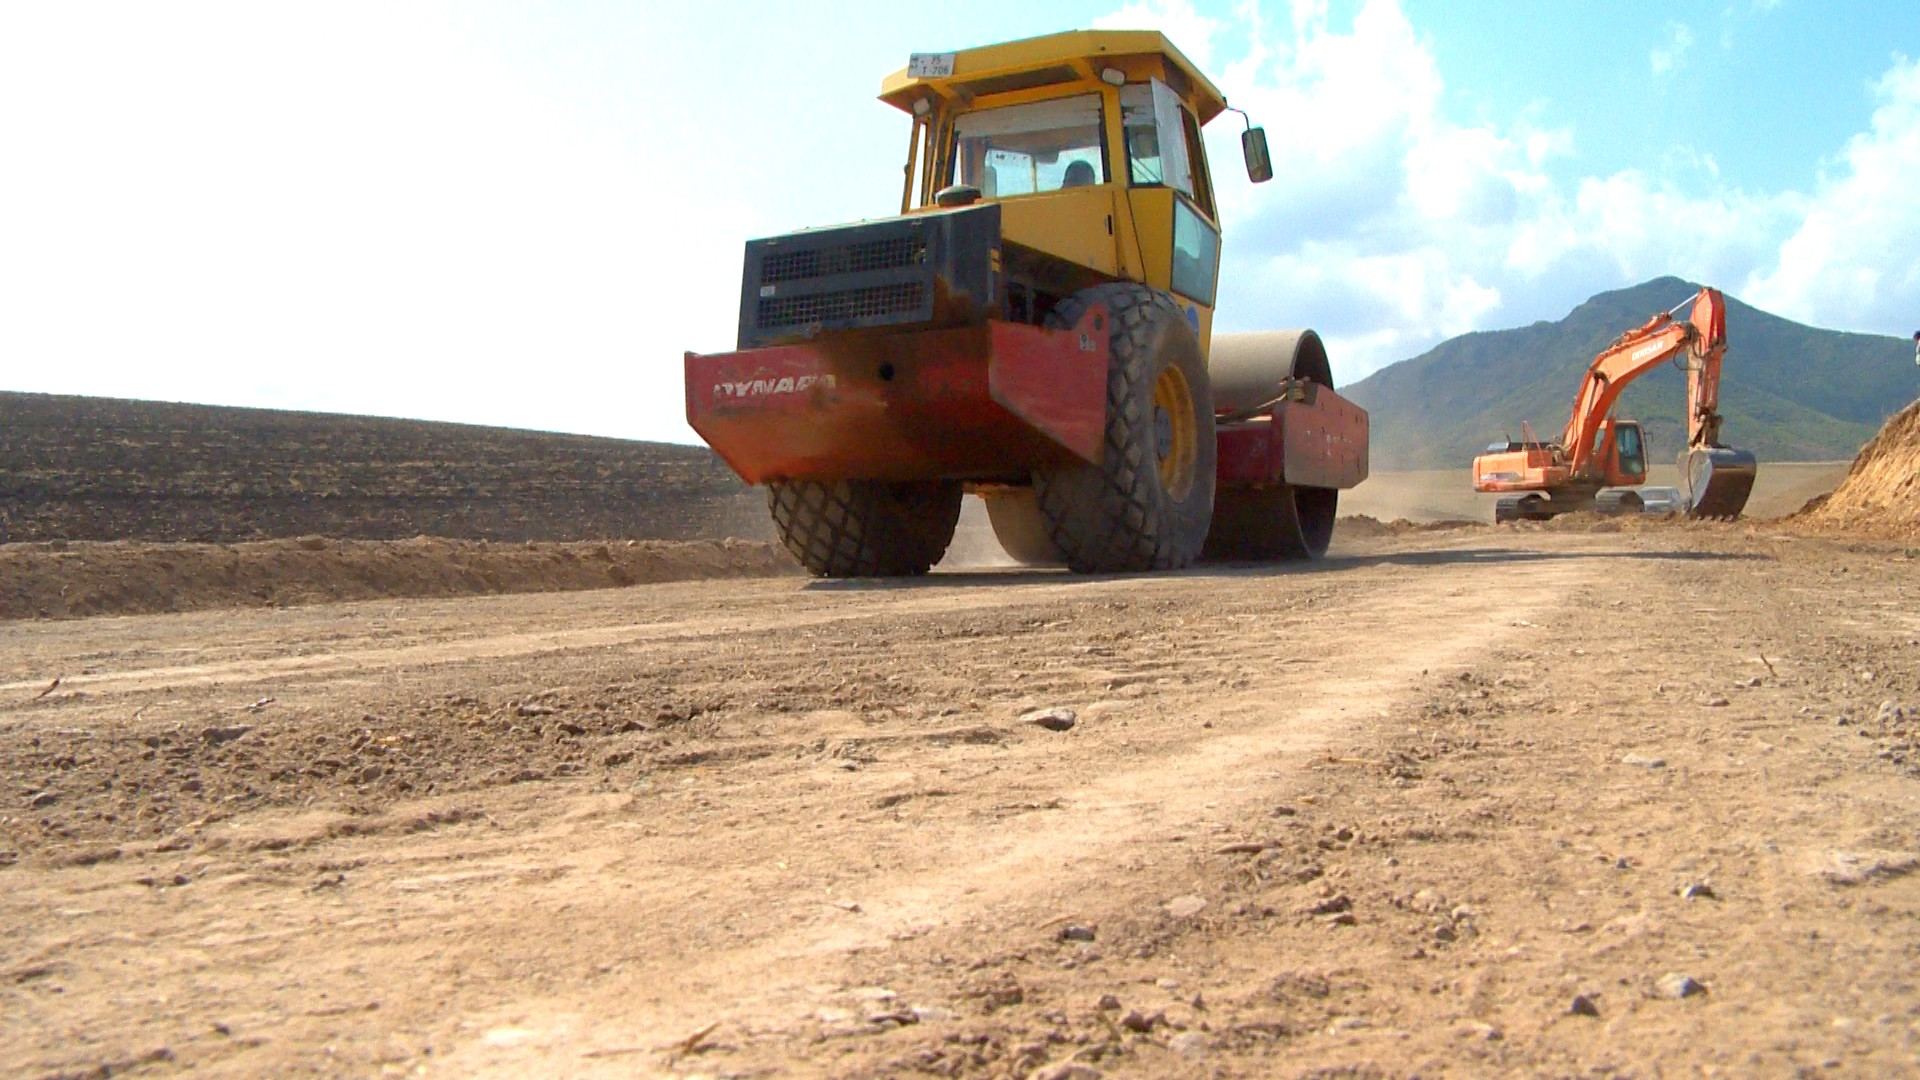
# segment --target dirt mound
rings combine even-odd
[[[1809,503],[1797,517],[1798,521],[1818,527],[1902,538],[1920,537],[1920,400],[1891,417],[1874,438],[1864,445],[1844,479],[1827,498]]]
[[[1341,516],[1336,522],[1336,537],[1347,540],[1371,539],[1480,527],[1482,523],[1456,519],[1447,519],[1432,521],[1414,521],[1404,518],[1383,521],[1367,514]]]
[[[282,606],[384,597],[422,597],[594,589],[679,580],[768,576],[800,572],[777,545],[750,541],[648,541],[508,544],[421,537],[396,542],[305,538],[234,544],[153,544],[133,542],[62,542],[0,545],[0,620],[171,612],[239,607]]]

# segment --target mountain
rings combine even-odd
[[[1523,419],[1544,439],[1559,436],[1581,377],[1592,358],[1622,333],[1691,298],[1700,286],[1664,276],[1634,287],[1595,295],[1558,322],[1456,336],[1420,356],[1389,366],[1341,391],[1372,413],[1372,463],[1377,470],[1467,467],[1474,455],[1502,436],[1520,437]],[[1886,418],[1912,400],[1916,381],[1910,343],[1899,338],[1825,330],[1801,325],[1752,307],[1728,295],[1728,346],[1720,392],[1724,442],[1754,452],[1763,460],[1849,460]],[[1624,392],[1615,414],[1643,422],[1655,461],[1674,460],[1684,445],[1685,377],[1670,363],[1642,377]]]

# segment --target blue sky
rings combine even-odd
[[[1162,28],[1270,131],[1280,177],[1257,188],[1243,182],[1232,124],[1210,132],[1226,235],[1219,325],[1228,330],[1313,325],[1327,337],[1344,382],[1460,333],[1557,318],[1590,294],[1670,273],[1716,284],[1766,309],[1815,325],[1905,336],[1920,326],[1920,20],[1906,4],[1792,0],[1526,5],[1419,0],[1348,3],[760,4],[348,2],[7,4],[0,18],[0,388],[396,415],[683,441],[680,352],[731,346],[744,239],[891,212],[897,202],[906,120],[873,100],[880,79],[908,56],[1086,25]]]

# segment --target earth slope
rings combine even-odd
[[[1892,417],[1876,436],[1862,448],[1845,478],[1831,495],[1817,503],[1806,515],[1810,522],[1862,533],[1920,537],[1920,400]]]
[[[53,540],[245,541],[314,535],[363,540],[401,539],[421,535],[493,541],[630,539],[771,538],[763,503],[705,448],[421,421],[93,398],[0,392],[0,541]]]

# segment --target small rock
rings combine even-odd
[[[51,791],[41,791],[31,796],[27,802],[30,809],[42,809],[50,806],[57,802],[59,798],[58,793]]]
[[[1032,724],[1049,731],[1062,732],[1069,730],[1076,725],[1077,720],[1075,710],[1057,707],[1032,711],[1022,715],[1018,720],[1022,723]]]
[[[1207,907],[1207,901],[1200,897],[1192,895],[1185,895],[1170,900],[1163,906],[1167,913],[1177,919],[1191,918]]]
[[[1494,1025],[1482,1022],[1469,1021],[1462,1024],[1457,1030],[1457,1034],[1461,1037],[1475,1039],[1483,1041],[1500,1041],[1504,1036],[1503,1031]]]
[[[1352,907],[1352,900],[1344,894],[1337,894],[1304,905],[1296,910],[1299,914],[1307,916],[1325,916],[1350,911]]]
[[[1600,1013],[1597,1004],[1588,996],[1583,994],[1574,996],[1569,1005],[1569,1014],[1592,1017],[1598,1017]]]
[[[239,739],[253,730],[253,725],[237,724],[235,725],[209,727],[202,732],[202,739],[209,745],[219,745]]]
[[[1702,899],[1718,899],[1717,895],[1711,886],[1704,882],[1686,884],[1679,891],[1680,897],[1685,900]]]
[[[1327,925],[1336,926],[1352,926],[1357,924],[1357,918],[1352,911],[1344,911],[1323,917],[1321,921]]]
[[[1366,1018],[1358,1016],[1340,1016],[1332,1019],[1329,1023],[1326,1030],[1332,1034],[1364,1029],[1371,1026]]]
[[[1155,980],[1155,985],[1159,988],[1166,991],[1171,992],[1179,990],[1181,986],[1179,980],[1168,977],[1160,977]]]
[[[1103,994],[1099,999],[1096,1006],[1099,1011],[1118,1011],[1121,1007],[1121,1001],[1114,994]]]
[[[1756,675],[1740,681],[1737,685],[1746,688],[1756,688],[1762,686],[1762,679]]]
[[[1041,1067],[1028,1074],[1028,1080],[1101,1080],[1103,1074],[1097,1069],[1083,1063],[1073,1062],[1065,1062]]]
[[[1064,941],[1091,942],[1096,940],[1096,931],[1093,926],[1080,924],[1068,924],[1060,929],[1057,934],[1058,940]]]
[[[1722,696],[1711,696],[1702,703],[1707,707],[1724,707],[1730,704],[1729,700]]]
[[[931,1023],[944,1021],[953,1019],[955,1015],[952,1010],[937,1006],[913,1006],[910,1011],[919,1022]]]
[[[1192,1060],[1204,1057],[1210,1049],[1210,1040],[1204,1035],[1198,1032],[1185,1032],[1171,1038],[1167,1045],[1169,1050],[1182,1057]]]
[[[1436,913],[1446,908],[1446,900],[1442,895],[1430,888],[1422,888],[1413,894],[1411,901],[1412,906],[1417,910],[1428,913]]]
[[[1890,699],[1880,703],[1876,716],[1877,722],[1883,725],[1896,725],[1904,722],[1908,717],[1908,711],[1896,701]]]
[[[1663,758],[1635,753],[1627,753],[1619,760],[1622,764],[1650,769],[1661,769],[1666,767],[1666,763]]]
[[[1458,934],[1451,924],[1441,923],[1434,928],[1433,936],[1436,941],[1444,943],[1449,943],[1457,940]]]
[[[529,703],[520,705],[515,709],[517,716],[529,718],[546,716],[554,714],[556,709],[545,705]]]
[[[1165,1021],[1164,1013],[1158,1011],[1148,1014],[1135,1009],[1126,1013],[1119,1022],[1121,1027],[1137,1033],[1147,1033]]]
[[[1676,973],[1670,973],[1658,979],[1657,988],[1660,996],[1676,1000],[1707,993],[1707,988],[1687,975]]]
[[[1832,884],[1842,886],[1856,886],[1877,879],[1903,876],[1920,868],[1920,856],[1906,852],[1873,849],[1857,851],[1831,851],[1810,867],[1812,872]]]

